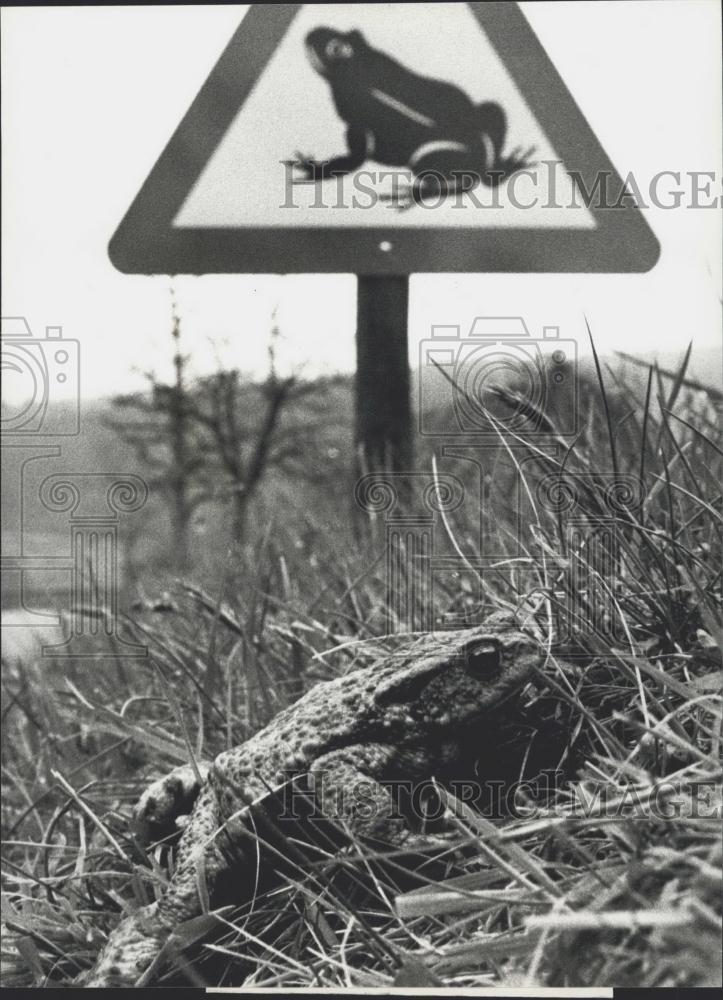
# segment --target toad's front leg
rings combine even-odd
[[[188,764],[177,767],[151,784],[141,796],[134,810],[134,817],[137,833],[142,843],[146,845],[163,839],[177,832],[187,825],[194,806],[202,788],[208,779],[211,766],[208,762],[199,762],[194,765]]]
[[[348,153],[321,162],[311,157],[305,156],[297,152],[296,157],[296,162],[302,173],[302,178],[294,183],[316,182],[347,175],[358,169],[363,163],[366,157],[370,140],[365,130],[355,127],[349,127],[346,132]]]
[[[221,840],[225,834],[214,787],[210,783],[205,785],[197,799],[189,821],[179,842],[175,867],[171,880],[163,889],[157,901],[125,917],[111,933],[92,971],[82,985],[97,987],[137,985],[139,979],[146,980],[151,966],[165,944],[173,945],[172,933],[180,924],[202,913],[205,899],[211,897],[220,875],[228,869],[229,865],[221,849]]]

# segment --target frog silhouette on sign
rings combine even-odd
[[[508,157],[503,155],[507,126],[505,111],[497,102],[486,102],[476,105],[457,85],[416,74],[386,54],[370,46],[358,29],[345,33],[321,26],[306,35],[306,52],[312,67],[329,82],[337,114],[346,124],[347,153],[322,161],[297,153],[297,163],[305,181],[320,181],[353,172],[368,158],[386,165],[410,168],[415,178],[413,192],[415,202],[429,195],[443,195],[468,190],[480,183],[492,188],[515,172],[528,166],[533,150],[516,148]],[[398,208],[409,207],[412,201],[398,201]]]

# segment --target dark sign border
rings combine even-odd
[[[109,255],[114,265],[122,272],[140,274],[269,273],[349,272],[370,275],[400,275],[415,272],[644,272],[657,262],[660,246],[639,210],[629,204],[622,208],[588,207],[596,223],[595,229],[535,228],[434,227],[431,210],[424,226],[403,228],[317,227],[300,226],[259,228],[243,227],[179,228],[172,224],[186,198],[298,12],[301,4],[253,4],[152,170],[110,242]],[[564,164],[577,163],[587,192],[592,192],[599,172],[607,172],[612,192],[622,191],[622,181],[516,3],[485,2],[468,4]]]

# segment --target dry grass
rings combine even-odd
[[[719,400],[686,385],[685,361],[674,379],[664,381],[653,369],[641,387],[608,372],[587,386],[579,436],[551,458],[521,430],[516,449],[500,449],[493,484],[502,496],[516,473],[523,485],[523,531],[498,519],[493,529],[500,556],[482,591],[488,606],[514,607],[535,620],[549,652],[542,673],[500,720],[491,744],[472,748],[482,774],[511,782],[526,779],[500,810],[490,801],[476,809],[439,785],[457,850],[440,857],[392,857],[354,841],[340,851],[319,833],[315,844],[262,816],[257,829],[265,876],[243,900],[184,925],[168,944],[163,982],[279,987],[572,985],[699,986],[719,983],[721,856],[720,834],[721,620],[721,441],[716,429]],[[87,968],[122,912],[151,899],[168,877],[169,845],[145,853],[133,836],[130,808],[150,778],[189,758],[208,757],[245,739],[313,683],[369,661],[384,645],[386,586],[377,525],[355,543],[310,522],[303,536],[274,529],[220,568],[213,594],[192,583],[175,589],[173,610],[143,614],[133,628],[150,651],[147,660],[9,664],[6,669],[4,719],[4,985],[69,985]],[[577,490],[579,523],[572,531],[564,512],[541,502],[538,484],[547,475],[558,497]],[[610,501],[610,476],[641,483],[640,502]],[[473,617],[476,595],[449,585],[448,609]],[[448,525],[459,548],[468,551],[464,526]],[[532,781],[544,769],[556,776],[545,784]],[[599,543],[602,516],[609,540]]]

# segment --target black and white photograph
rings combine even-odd
[[[723,642],[723,128],[720,0],[409,2],[2,6],[2,931],[0,985],[12,997],[33,989],[174,990],[174,995],[632,997],[635,991],[721,990]]]

